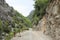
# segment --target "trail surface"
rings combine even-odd
[[[32,29],[26,31],[19,33],[21,34],[18,33],[17,32],[16,37],[14,37],[10,40],[53,40],[48,36],[44,35],[42,32],[36,31],[32,31]],[[21,38],[20,36],[21,35]]]

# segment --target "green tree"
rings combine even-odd
[[[46,12],[46,8],[48,4],[49,0],[35,0],[35,6],[34,4],[35,11],[33,17],[33,21],[32,19],[33,24],[36,24],[37,25],[39,20],[41,20],[43,16],[44,16]]]

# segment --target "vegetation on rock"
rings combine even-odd
[[[32,25],[30,21],[27,17],[25,17],[15,10],[14,9],[14,8],[9,6],[5,1],[5,0],[4,1],[0,0],[1,1],[0,5],[1,7],[0,8],[0,13],[1,11],[0,16],[0,40],[4,40],[2,39],[6,40],[10,40],[14,35],[14,33],[16,33],[20,32],[24,30],[29,30],[27,29],[32,27]],[[5,4],[3,4],[3,3],[4,3]],[[3,10],[3,11],[2,12],[2,10]],[[2,4],[2,5],[1,5],[1,4]]]
[[[41,20],[44,15],[46,12],[47,11],[45,11],[48,4],[49,0],[35,0],[35,4],[34,7],[35,9],[33,13],[30,13],[34,15],[32,17],[30,14],[30,19],[32,19],[33,24],[37,25],[39,21],[40,20]]]

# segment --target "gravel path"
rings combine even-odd
[[[32,29],[31,29],[27,31],[25,31],[19,34],[20,33],[16,34],[16,37],[14,37],[10,40],[53,40],[51,38],[45,35],[41,32],[37,31],[32,31]],[[19,37],[20,35],[21,34],[21,37]]]

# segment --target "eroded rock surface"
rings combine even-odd
[[[48,6],[46,9],[46,13],[43,17],[39,22],[37,26],[37,30],[39,30],[43,32],[44,34],[49,36],[53,38],[53,40],[60,40],[60,0],[52,0],[52,1]]]

